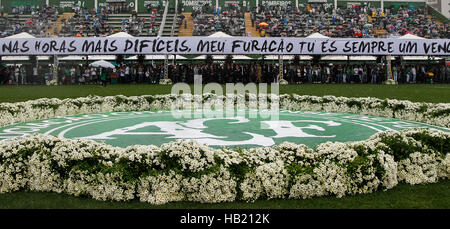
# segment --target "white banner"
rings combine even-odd
[[[71,37],[69,38],[0,38],[0,56],[9,55],[78,55],[127,54],[131,55],[140,54],[215,54],[219,55],[228,54],[286,54],[317,55],[441,55],[450,55],[450,39],[357,39],[307,38],[261,38],[239,37],[222,38],[202,37],[138,37],[134,38],[112,37],[97,37],[81,38]]]
[[[265,1],[266,0],[262,1],[262,5],[268,4],[266,5],[270,6],[274,6],[279,5],[285,7],[289,5],[290,3],[291,5],[291,1],[289,0],[281,1],[283,0],[269,0]]]
[[[327,3],[327,0],[308,0],[308,3]]]

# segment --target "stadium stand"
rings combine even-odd
[[[270,25],[264,28],[266,35],[273,37],[305,37],[314,33],[332,37],[371,38],[397,37],[407,34],[412,34],[426,38],[450,38],[450,24],[427,7],[412,8],[405,5],[381,8],[370,5],[340,5],[336,11],[332,4],[309,4],[304,7],[297,8],[290,5],[273,5],[263,4],[256,8],[230,3],[218,9],[207,4],[187,11],[188,7],[170,5],[167,13],[161,5],[146,5],[146,10],[137,12],[132,8],[119,4],[112,4],[95,10],[74,5],[71,12],[59,13],[56,6],[36,8],[19,7],[0,18],[0,29],[2,38],[22,32],[27,32],[37,37],[52,35],[64,37],[81,36],[109,36],[118,32],[125,32],[133,36],[209,36],[219,31],[232,36],[246,36],[259,37],[262,29],[258,23],[265,22]],[[301,83],[380,83],[386,80],[386,69],[380,66],[374,57],[352,61],[351,57],[336,61],[317,56],[301,60],[297,56],[288,58],[286,64],[282,65],[283,78],[292,84]],[[168,67],[168,75],[173,82],[194,82],[194,72],[204,75],[203,82],[271,82],[279,80],[280,67],[274,58],[254,56],[246,60],[229,63],[213,56],[203,59],[184,60],[177,63],[173,61]],[[400,83],[425,83],[432,78],[435,83],[450,83],[449,67],[445,67],[445,59],[428,57],[419,61],[409,62],[405,59],[393,59],[392,76]],[[107,72],[111,83],[156,83],[165,76],[163,58],[150,59],[143,56],[127,59],[120,55],[115,61],[118,66],[116,71]],[[57,70],[60,82],[64,84],[97,84],[100,69],[88,67],[88,60],[82,65],[78,62],[63,62]],[[1,84],[33,84],[46,82],[45,80],[33,78],[33,70],[30,65],[9,65],[1,69]],[[39,66],[39,76],[49,75],[51,69],[47,66]],[[28,58],[33,62],[37,60]]]
[[[146,13],[137,13],[133,10],[129,13],[125,13],[126,10],[119,8],[110,7],[106,9],[100,9],[96,12],[92,10],[88,11],[84,9],[78,9],[73,16],[62,22],[62,28],[59,36],[75,36],[78,34],[84,37],[93,36],[107,36],[119,32],[126,32],[133,36],[157,36],[159,30],[162,22],[163,12],[161,8],[154,8]],[[174,28],[174,36],[178,36],[178,26],[179,22],[176,13],[168,14],[167,15],[166,23],[163,29],[163,36],[168,36],[172,35],[172,24],[177,24]]]
[[[252,21],[251,14],[248,12],[246,12],[245,15],[245,32],[246,36],[254,37],[258,37],[261,35],[255,30],[254,25],[254,21]]]
[[[193,12],[192,14],[194,26],[193,31],[193,36],[208,36],[216,32],[220,31],[228,34],[232,36],[245,36],[245,20],[244,16],[245,10],[242,6],[232,3],[222,10],[220,9],[214,9],[207,4],[200,9]]]
[[[192,13],[188,12],[183,12],[182,15],[182,20],[180,25],[179,26],[179,36],[182,37],[189,36],[193,36],[193,34],[194,22],[192,17]]]
[[[58,17],[58,12],[57,7],[53,6],[38,6],[34,7],[28,6],[30,7],[14,7],[10,13],[5,17],[2,23],[4,28],[1,32],[1,37],[5,37],[23,32],[26,32],[33,35],[37,37],[42,37],[49,36],[48,31],[52,29],[54,24]]]
[[[383,9],[370,4],[340,6],[335,10],[332,4],[326,4],[313,3],[297,8],[290,4],[282,5],[269,5],[267,2],[251,9],[249,5],[245,6],[241,4],[228,3],[218,8],[205,4],[198,8],[192,8],[190,12],[182,9],[186,9],[181,2],[179,6],[170,6],[162,36],[203,36],[207,36],[219,31],[235,36],[259,36],[262,28],[267,36],[278,37],[305,37],[316,32],[329,37],[364,37],[379,38],[404,35],[408,33],[427,38],[445,38],[450,36],[448,20],[443,22],[441,17],[432,9],[428,7],[409,8],[406,4],[399,7],[390,6]],[[157,36],[162,20],[163,8],[160,4],[156,5],[147,4],[145,11],[136,12],[128,4],[112,2],[95,10],[73,5],[72,12],[59,14],[57,6],[25,6],[13,7],[9,13],[0,22],[1,36],[4,37],[22,32],[26,32],[38,37],[47,36],[74,36],[78,34],[84,36],[107,36],[117,32],[126,32],[134,36]],[[267,27],[258,27],[261,22],[269,23]],[[186,20],[186,30],[184,24]]]
[[[402,5],[396,12],[393,7],[383,9],[372,7],[366,4],[362,5],[356,5],[346,8],[339,7],[336,11],[331,4],[312,4],[303,9],[297,10],[289,5],[285,6],[273,5],[264,4],[251,11],[251,16],[257,31],[264,29],[267,34],[273,37],[304,37],[317,32],[329,37],[381,38],[391,36],[401,36],[408,33],[427,38],[444,38],[448,37],[448,31],[449,27],[437,21],[435,17],[428,15],[427,8],[412,9]],[[268,27],[259,27],[260,22],[268,22]]]
[[[108,14],[108,11],[103,10],[96,13],[90,12],[81,11],[75,12],[74,16],[70,18],[64,23],[62,31],[58,36],[74,36],[77,34],[84,36],[107,36],[117,32],[126,32],[134,36],[156,36],[159,27],[158,27],[161,22],[161,16],[159,13],[145,14],[139,14],[135,13],[127,14]]]

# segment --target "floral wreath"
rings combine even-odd
[[[400,131],[389,131],[376,134],[367,140],[354,142],[328,142],[318,145],[315,149],[287,142],[270,147],[262,147],[246,149],[234,148],[215,149],[192,141],[179,140],[158,146],[147,146],[137,145],[121,148],[90,140],[57,138],[40,134],[0,141],[0,193],[12,192],[24,190],[65,193],[77,196],[88,196],[95,199],[123,201],[136,199],[153,204],[161,204],[177,201],[193,201],[205,203],[240,201],[252,201],[260,199],[296,199],[330,195],[339,197],[390,189],[400,182],[411,184],[431,183],[450,177],[450,133],[423,129],[409,129]],[[72,99],[40,99],[24,102],[0,104],[0,126],[22,122],[66,115],[108,112],[169,109],[178,98],[194,102],[222,102],[227,99],[249,103],[267,95],[248,95],[220,96],[206,94],[202,96],[182,95],[109,96],[105,97],[94,96]],[[450,128],[450,103],[428,103],[372,98],[352,98],[329,96],[280,95],[276,98],[282,109],[353,113],[389,117],[426,123]]]

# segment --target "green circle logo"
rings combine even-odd
[[[214,147],[231,146],[247,147],[270,146],[286,141],[313,147],[321,143],[329,141],[337,141],[341,142],[365,140],[376,133],[391,130],[399,130],[407,128],[428,128],[435,130],[450,132],[450,129],[426,124],[389,118],[337,113],[297,111],[279,111],[276,117],[265,115],[263,111],[241,110],[235,110],[231,112],[212,115],[206,113],[186,111],[180,111],[175,115],[170,111],[153,111],[119,112],[67,116],[12,125],[0,128],[0,140],[23,136],[35,133],[39,133],[67,138],[84,138],[105,142],[114,146],[126,147],[132,145],[159,145],[179,139],[191,139]]]

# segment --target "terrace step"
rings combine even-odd
[[[194,25],[193,23],[193,19],[191,15],[191,12],[185,12],[181,13],[185,16],[185,18],[181,24],[180,28],[179,29],[178,36],[183,37],[189,37],[193,36],[193,29]],[[188,21],[187,22],[187,25],[185,29],[184,25],[184,20]]]
[[[75,15],[75,13],[62,13],[55,22],[56,26],[57,24],[57,29],[56,34],[59,34],[62,28],[62,21],[64,20],[68,21],[67,20]],[[54,35],[55,35],[55,32],[54,27],[52,27],[47,30],[47,34]]]
[[[245,36],[249,35],[248,34],[249,31],[252,38],[253,37],[258,37],[260,36],[257,30],[256,31],[256,26],[254,27],[252,27],[251,20],[251,14],[247,12],[245,14]]]

